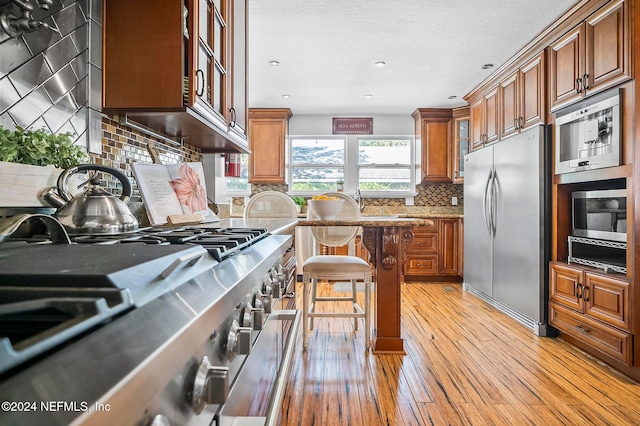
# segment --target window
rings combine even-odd
[[[345,136],[290,136],[290,193],[312,193],[336,191],[338,182],[344,181],[345,193],[354,194],[357,188],[370,196],[387,197],[410,197],[415,195],[413,162],[414,136],[366,136],[349,135]]]
[[[358,185],[361,191],[412,191],[412,164],[411,160],[412,138],[372,138],[358,137]]]
[[[345,154],[346,140],[342,138],[291,137],[291,177],[290,192],[325,192],[336,191],[338,181],[344,180]]]
[[[226,192],[231,195],[241,195],[250,194],[250,186],[248,182],[248,163],[249,157],[246,153],[241,155],[240,172],[240,177],[225,177],[226,185]]]

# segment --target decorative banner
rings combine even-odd
[[[373,118],[333,118],[333,125],[332,134],[373,134]]]

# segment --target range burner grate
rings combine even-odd
[[[268,232],[266,228],[235,228],[213,227],[183,227],[175,228],[147,227],[132,233],[128,233],[109,235],[85,235],[72,237],[72,242],[80,244],[94,244],[105,245],[131,243],[154,244],[179,244],[202,245],[217,261],[221,261],[238,252],[267,236]]]

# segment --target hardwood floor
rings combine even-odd
[[[348,319],[316,319],[314,330],[310,334],[308,351],[303,352],[300,337],[285,395],[283,425],[604,425],[640,425],[640,385],[559,339],[534,336],[533,332],[471,294],[463,292],[461,284],[403,284],[402,327],[406,356],[378,356],[365,352],[363,322],[357,331],[353,331],[353,321]],[[329,285],[319,285],[319,294],[327,293]]]

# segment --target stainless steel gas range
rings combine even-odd
[[[290,235],[271,235],[265,228],[225,228],[213,226],[170,228],[147,228],[121,235],[72,237],[70,241],[58,223],[49,216],[41,216],[49,231],[42,235],[7,239],[22,221],[34,221],[34,215],[16,216],[0,223],[0,422],[4,425],[44,424],[141,425],[277,424],[300,316],[294,305],[295,266]]]

